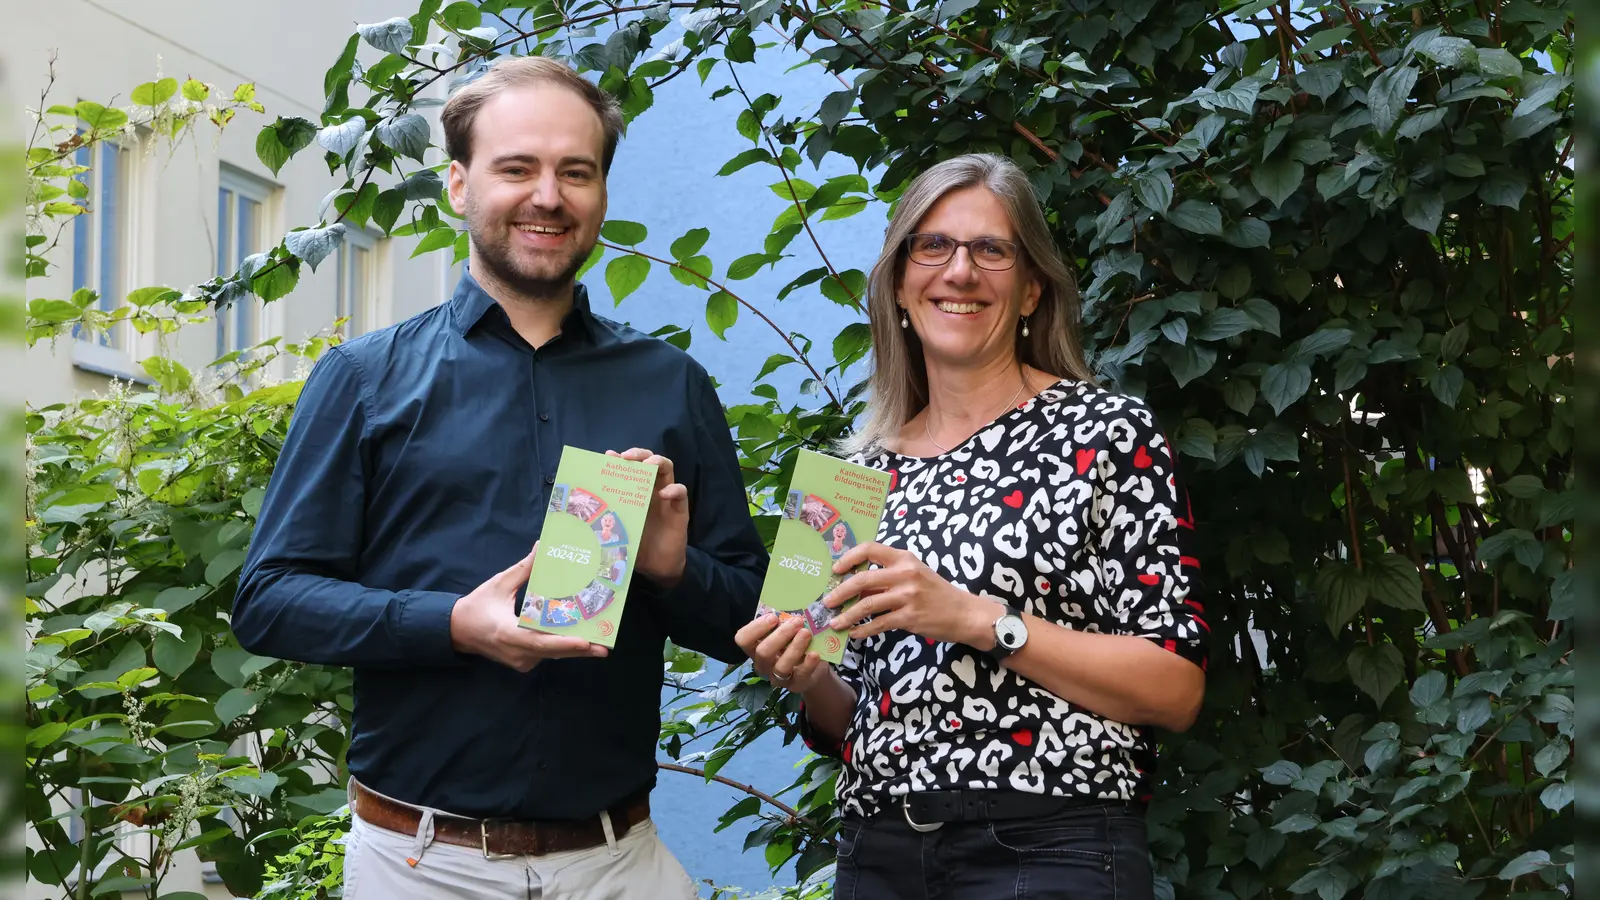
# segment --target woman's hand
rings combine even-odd
[[[835,563],[834,571],[839,574],[867,561],[880,567],[855,574],[839,585],[823,602],[835,610],[854,597],[862,598],[833,621],[833,627],[848,628],[851,639],[860,639],[891,630],[904,630],[935,641],[963,643],[983,651],[994,646],[993,623],[1004,611],[998,602],[975,596],[949,583],[908,551],[890,548],[872,541],[852,547]],[[873,621],[861,623],[871,615]]]
[[[768,613],[753,620],[736,633],[735,642],[751,658],[754,670],[778,687],[804,694],[829,677],[829,668],[817,654],[808,651],[812,636],[803,619],[796,617],[780,623],[777,615]]]

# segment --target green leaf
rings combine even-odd
[[[1257,394],[1256,386],[1245,377],[1231,377],[1224,383],[1222,391],[1225,404],[1230,408],[1243,415],[1248,415],[1255,405]]]
[[[706,243],[709,237],[709,230],[705,228],[695,228],[687,232],[672,243],[670,250],[673,257],[680,262],[684,262],[696,256]]]
[[[743,280],[751,277],[758,273],[763,266],[776,262],[778,258],[765,253],[753,253],[741,257],[733,261],[728,268],[726,277],[730,280]]]
[[[222,551],[215,556],[206,567],[205,574],[207,583],[214,586],[219,586],[240,569],[247,553],[244,549],[231,549]]]
[[[1313,375],[1308,364],[1298,360],[1271,365],[1263,376],[1261,384],[1261,396],[1273,407],[1275,415],[1281,415],[1283,411],[1303,396],[1309,389]]]
[[[1416,190],[1406,195],[1402,209],[1404,217],[1408,223],[1419,230],[1432,234],[1436,233],[1443,215],[1443,199],[1437,191],[1427,190]]]
[[[1373,645],[1358,644],[1346,660],[1351,680],[1381,707],[1387,697],[1400,682],[1404,673],[1404,662],[1398,649],[1392,644],[1385,642]]]
[[[1309,37],[1300,48],[1299,53],[1318,53],[1334,47],[1343,41],[1351,34],[1353,29],[1349,26],[1335,26],[1318,31]],[[1327,95],[1318,94],[1325,99]]]
[[[822,294],[837,305],[854,307],[865,292],[865,276],[860,270],[850,269],[839,273],[837,277],[829,275],[821,279],[820,289]]]
[[[619,304],[642,285],[649,273],[651,265],[649,260],[641,256],[629,253],[615,258],[606,266],[605,279],[615,304]]]
[[[1275,207],[1282,207],[1283,203],[1299,189],[1305,175],[1305,166],[1296,160],[1281,156],[1254,166],[1251,173],[1251,183],[1257,191],[1272,202]]]
[[[109,131],[123,128],[129,121],[127,113],[119,109],[106,107],[91,101],[81,101],[74,107],[78,119],[91,131]]]
[[[441,225],[429,231],[418,243],[411,256],[411,259],[428,252],[432,252],[453,245],[458,235],[455,229],[447,225]]]
[[[1369,584],[1366,576],[1351,563],[1326,563],[1318,569],[1316,577],[1316,593],[1324,607],[1326,621],[1331,632],[1337,634],[1364,606],[1369,594]]]
[[[1521,61],[1518,57],[1502,47],[1477,48],[1477,68],[1483,74],[1492,78],[1520,77],[1524,71]]]
[[[1399,120],[1420,73],[1417,68],[1409,66],[1397,66],[1385,70],[1375,78],[1368,92],[1367,104],[1371,115],[1373,128],[1381,135],[1387,136]]]
[[[413,38],[413,27],[408,19],[401,17],[396,17],[378,23],[358,25],[357,32],[363,40],[375,48],[389,54],[402,54]]]
[[[735,296],[720,290],[711,294],[707,300],[705,313],[708,326],[717,337],[726,341],[725,331],[738,321],[739,306]]]
[[[288,250],[307,264],[314,273],[317,265],[329,256],[343,243],[347,230],[346,224],[336,223],[322,228],[304,229],[289,232],[285,237],[285,245]],[[366,187],[375,187],[370,184]]]
[[[1209,341],[1217,341],[1232,337],[1257,327],[1256,323],[1249,314],[1242,310],[1228,307],[1218,307],[1205,315],[1193,336],[1196,340]]]
[[[1413,684],[1410,693],[1412,704],[1420,710],[1431,706],[1442,698],[1448,685],[1448,680],[1442,672],[1435,670],[1431,670],[1421,675]]]
[[[1169,209],[1173,196],[1173,184],[1170,174],[1164,171],[1142,173],[1134,180],[1134,191],[1143,205],[1159,214],[1165,214]]]
[[[190,373],[182,364],[171,358],[158,356],[149,356],[142,361],[141,366],[150,377],[168,393],[176,393],[187,390],[192,382]]]
[[[1520,499],[1530,499],[1544,491],[1543,482],[1536,476],[1529,474],[1523,474],[1512,477],[1501,483],[1500,487],[1513,497]]]
[[[1431,372],[1428,380],[1433,393],[1440,402],[1450,407],[1454,407],[1464,382],[1464,371],[1458,367],[1451,364]]]
[[[1335,327],[1323,327],[1300,341],[1297,354],[1300,359],[1310,359],[1316,357],[1330,355],[1341,350],[1349,344],[1354,335],[1350,329]]]
[[[155,82],[149,82],[136,86],[131,93],[131,99],[134,104],[149,107],[158,106],[166,102],[177,94],[179,85],[176,79],[168,77]]]
[[[318,145],[341,159],[347,159],[366,133],[367,125],[366,120],[358,115],[351,115],[349,119],[341,123],[325,127],[318,132],[315,139]]]
[[[757,375],[755,380],[760,381],[772,372],[784,365],[798,363],[794,357],[783,354],[775,354],[768,358]]]
[[[1223,239],[1231,245],[1244,249],[1270,247],[1271,229],[1267,223],[1254,217],[1245,217],[1236,222],[1227,224],[1223,232]]]
[[[1419,572],[1411,561],[1394,553],[1386,553],[1366,560],[1366,571],[1372,596],[1384,604],[1398,609],[1427,612],[1421,594],[1422,586]]]
[[[186,639],[162,631],[155,638],[152,645],[152,660],[161,672],[174,678],[182,674],[194,663],[202,642],[198,636],[191,636]]]
[[[601,234],[604,239],[615,244],[630,246],[635,246],[643,242],[648,234],[646,226],[637,223],[624,220],[608,220],[602,225]]]
[[[1498,879],[1508,881],[1526,875],[1532,874],[1552,864],[1548,852],[1544,850],[1531,850],[1523,853],[1512,860],[1503,867],[1497,875]]]
[[[863,322],[855,322],[847,326],[835,337],[832,348],[836,364],[842,369],[863,358],[871,348],[870,326]]]
[[[1516,209],[1520,206],[1520,202],[1527,191],[1527,184],[1524,174],[1507,166],[1498,166],[1490,171],[1479,185],[1477,194],[1486,203]]]
[[[1185,200],[1172,209],[1166,217],[1171,223],[1184,230],[1200,234],[1218,236],[1223,232],[1221,212],[1212,204],[1196,200]]]
[[[812,197],[816,192],[816,187],[804,180],[796,178],[789,179],[769,185],[769,189],[781,199],[788,201],[804,202]]]
[[[752,164],[760,162],[771,162],[773,159],[770,153],[764,148],[751,148],[740,153],[731,159],[717,172],[718,177],[730,175]]]
[[[1578,613],[1578,591],[1575,585],[1578,576],[1574,570],[1565,570],[1553,580],[1550,587],[1550,600],[1548,617],[1550,621],[1567,621]]]
[[[257,692],[244,688],[233,688],[222,695],[215,704],[215,711],[218,719],[225,726],[229,725],[242,715],[248,713],[256,704]]]
[[[308,145],[316,136],[317,128],[305,118],[280,116],[274,124],[264,127],[258,135],[255,148],[258,158],[275,176],[290,157]]]
[[[189,101],[199,103],[208,99],[210,95],[210,87],[204,83],[194,79],[187,79],[181,86],[182,97]]]
[[[714,272],[714,267],[711,260],[704,256],[694,256],[683,260],[668,269],[674,279],[687,286],[705,289],[708,285],[706,281]]]
[[[422,162],[430,143],[430,127],[428,121],[421,114],[408,113],[403,115],[381,121],[375,129],[375,136],[379,142],[400,154]]]

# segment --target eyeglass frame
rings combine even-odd
[[[972,265],[985,271],[998,272],[1009,271],[1015,267],[1022,254],[1023,248],[1019,242],[995,237],[985,236],[963,241],[941,233],[933,232],[914,232],[904,236],[903,245],[908,261],[924,267],[933,268],[948,265],[959,249],[966,248]],[[914,258],[911,241],[919,237],[937,237],[951,242],[953,246],[948,256],[938,263],[922,262]],[[1014,252],[1009,264],[1003,268],[992,268],[980,264],[972,252],[972,244],[987,242],[1011,247]]]

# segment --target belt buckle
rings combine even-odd
[[[929,833],[940,829],[944,823],[940,822],[928,823],[920,823],[912,819],[909,809],[909,804],[910,794],[908,793],[904,798],[902,802],[902,809],[903,815],[909,826],[915,831],[922,833]]]
[[[503,860],[515,858],[519,855],[512,853],[492,853],[488,850],[487,843],[487,828],[488,820],[480,820],[480,844],[483,856],[487,860]]]

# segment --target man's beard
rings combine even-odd
[[[488,234],[480,210],[469,200],[464,211],[472,246],[476,251],[477,261],[484,271],[474,273],[481,281],[485,278],[499,284],[525,298],[533,300],[553,299],[566,292],[593,250],[593,245],[576,247],[566,259],[549,258],[539,261],[518,261],[512,249],[512,227],[508,222],[497,238]],[[547,260],[554,266],[540,265]]]

